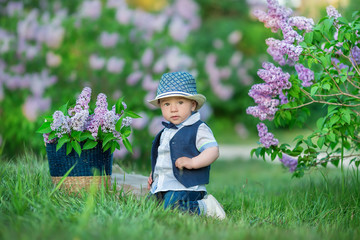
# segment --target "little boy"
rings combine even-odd
[[[148,101],[153,105],[161,108],[162,114],[164,118],[167,122],[163,122],[165,128],[158,133],[153,142],[151,163],[152,171],[148,179],[148,187],[150,194],[156,197],[156,199],[164,203],[164,208],[177,208],[183,211],[201,215],[205,215],[222,219],[226,217],[225,213],[218,201],[211,195],[206,195],[206,191],[205,184],[209,184],[209,178],[210,164],[214,162],[219,156],[218,145],[210,129],[205,123],[200,120],[200,113],[196,111],[199,110],[206,101],[205,96],[197,93],[195,80],[193,76],[186,72],[175,72],[164,74],[160,81],[155,99]]]

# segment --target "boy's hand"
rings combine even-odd
[[[148,184],[147,187],[149,191],[151,189],[151,185],[153,181],[152,178],[152,172],[151,172],[149,177],[148,180]]]
[[[193,169],[194,168],[193,163],[193,159],[191,158],[185,157],[181,157],[177,159],[175,163],[175,166],[181,170],[184,168],[191,169]]]

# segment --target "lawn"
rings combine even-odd
[[[164,210],[154,203],[115,191],[107,192],[103,189],[91,191],[80,196],[70,195],[60,191],[54,191],[48,171],[46,160],[31,154],[6,161],[0,159],[0,239],[142,239],[231,239],[360,239],[360,179],[356,171],[346,171],[346,186],[342,188],[340,182],[340,174],[338,168],[314,170],[300,179],[291,178],[291,174],[279,164],[272,164],[257,160],[248,161],[239,159],[232,161],[218,161],[213,164],[208,191],[213,194],[223,205],[228,217],[223,221],[204,217],[193,216],[175,211]]]

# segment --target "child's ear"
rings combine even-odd
[[[197,106],[197,102],[194,100],[192,100],[192,111],[196,111],[195,110]]]

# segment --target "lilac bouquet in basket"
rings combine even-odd
[[[121,140],[128,151],[132,153],[132,147],[128,139],[131,133],[131,128],[130,126],[132,118],[139,118],[140,116],[128,110],[126,105],[121,97],[112,108],[108,111],[108,104],[106,95],[102,93],[98,94],[95,108],[93,112],[89,106],[92,89],[86,86],[78,97],[74,106],[68,106],[68,103],[64,105],[51,116],[45,117],[45,121],[37,132],[43,134],[45,143],[57,143],[56,152],[66,143],[66,153],[69,154],[74,149],[80,156],[82,150],[95,148],[98,144],[102,144],[103,152],[111,148],[111,153],[120,148],[119,140]]]

